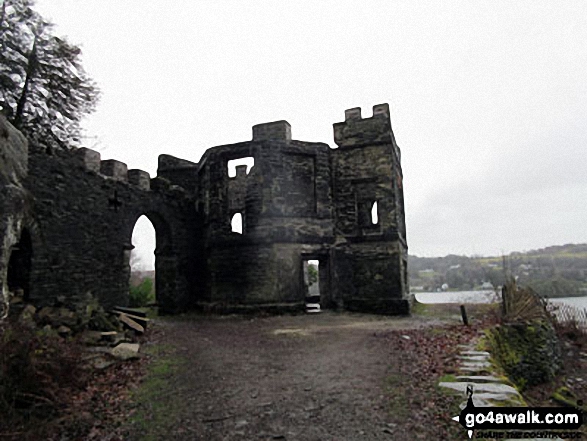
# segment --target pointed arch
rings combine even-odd
[[[23,228],[21,232],[19,240],[16,244],[12,246],[7,271],[7,281],[8,290],[15,293],[21,291],[24,300],[29,300],[30,296],[30,285],[32,254],[32,240],[30,232],[28,228]]]
[[[143,216],[149,221],[153,228],[155,234],[154,255],[154,281],[155,301],[160,307],[173,298],[175,289],[175,271],[176,267],[171,230],[169,223],[159,213],[151,211],[145,211],[136,216],[131,223],[128,240],[128,245],[124,247],[126,264],[128,272],[129,289],[131,285],[131,256],[132,250],[136,247],[132,243],[132,238],[136,225]]]

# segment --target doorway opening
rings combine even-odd
[[[133,247],[131,251],[130,258],[129,306],[132,307],[152,307],[156,306],[156,288],[155,255],[156,235],[155,228],[147,216],[143,215],[137,220],[132,233],[132,243]]]
[[[320,261],[317,259],[303,259],[303,276],[305,297],[306,309],[307,313],[316,313],[321,311],[320,298],[321,295],[320,290]]]
[[[7,282],[8,288],[15,296],[20,297],[25,301],[29,300],[30,290],[30,277],[31,269],[32,247],[32,243],[30,234],[28,230],[23,229],[19,242],[12,247],[7,274]]]

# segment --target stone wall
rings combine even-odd
[[[348,110],[345,122],[334,125],[335,140],[340,147],[335,150],[324,144],[293,140],[290,126],[285,120],[254,126],[252,141],[212,148],[205,153],[198,169],[198,214],[202,217],[207,269],[207,295],[198,301],[232,305],[278,304],[303,305],[305,292],[302,270],[304,260],[315,259],[320,261],[321,303],[323,307],[339,307],[353,310],[404,314],[409,311],[407,288],[407,252],[403,204],[403,181],[399,150],[392,133],[388,105],[374,106],[374,117],[362,119],[358,109]],[[244,168],[237,169],[236,178],[228,177],[227,161],[252,156],[255,164],[247,176]],[[243,234],[232,232],[230,222],[235,212],[243,215]],[[371,223],[371,209],[375,201],[378,206],[378,223]]]
[[[25,227],[31,235],[33,250],[30,279],[30,300],[40,304],[51,301],[56,296],[77,296],[91,291],[106,306],[127,303],[130,271],[129,263],[132,233],[135,223],[141,215],[146,215],[154,226],[157,240],[156,261],[157,278],[156,283],[157,299],[164,311],[178,311],[188,307],[197,284],[190,278],[194,273],[191,267],[198,260],[194,255],[197,245],[196,231],[187,227],[194,222],[193,200],[183,188],[174,186],[159,178],[151,180],[146,172],[138,170],[127,170],[126,164],[112,160],[100,161],[100,153],[87,149],[68,151],[57,151],[50,155],[43,149],[31,149],[29,163],[30,172],[25,184],[34,199],[33,217]]]

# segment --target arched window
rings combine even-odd
[[[238,233],[239,234],[243,234],[243,223],[242,214],[240,213],[235,213],[232,218],[231,220],[231,224],[232,232]]]

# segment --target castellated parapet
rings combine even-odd
[[[28,299],[42,304],[59,295],[74,296],[91,291],[107,306],[128,302],[129,264],[132,231],[139,216],[147,215],[156,230],[156,297],[162,311],[175,312],[193,308],[228,310],[267,309],[303,309],[308,291],[306,271],[309,259],[318,261],[320,307],[394,314],[408,314],[407,255],[402,174],[399,151],[392,132],[388,104],[374,106],[372,118],[362,118],[358,108],[345,111],[345,121],[334,124],[335,150],[323,143],[294,140],[288,121],[278,121],[254,126],[252,140],[208,149],[198,163],[161,154],[155,179],[142,170],[129,170],[123,162],[101,159],[100,154],[87,148],[49,153],[32,147],[28,154],[28,175],[21,186],[33,203],[23,212],[9,249],[25,236],[30,253],[16,263],[24,268],[12,275],[0,271],[8,290],[25,286]],[[254,166],[237,165],[233,178],[228,173],[229,162],[249,157]],[[235,219],[239,219],[239,230],[234,227]]]

